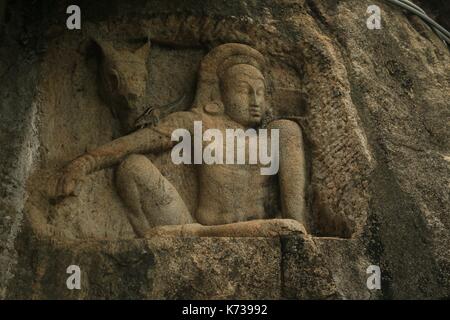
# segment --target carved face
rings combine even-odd
[[[123,50],[120,51],[115,49],[108,43],[98,43],[102,51],[103,57],[101,71],[100,69],[102,79],[103,95],[109,104],[113,113],[120,121],[124,131],[129,132],[134,128],[134,122],[142,111],[141,109],[145,104],[146,90],[148,77],[146,63],[150,49],[149,43],[134,52]]]
[[[244,64],[237,64],[226,70],[222,78],[221,93],[225,108],[225,113],[233,120],[245,126],[251,127],[259,125],[261,123],[263,116],[266,111],[266,94],[265,81],[261,72],[256,68],[252,66]]]

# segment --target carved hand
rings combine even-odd
[[[119,164],[127,156],[133,153],[159,152],[170,149],[173,144],[169,135],[160,133],[159,130],[165,129],[170,132],[172,128],[176,128],[183,127],[184,122],[193,123],[191,112],[177,112],[170,115],[165,119],[166,123],[165,125],[160,124],[154,128],[144,128],[125,136],[112,141],[96,149],[89,152],[71,162],[66,168],[61,176],[59,177],[52,195],[54,197],[64,197],[73,195],[80,182],[90,173]]]
[[[84,179],[87,173],[86,171],[85,164],[85,158],[81,157],[76,159],[65,168],[62,174],[59,178],[56,185],[55,196],[58,197],[64,197],[68,196],[73,195],[77,187]]]

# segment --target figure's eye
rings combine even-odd
[[[264,95],[265,93],[265,92],[264,88],[259,88],[259,90],[258,88],[256,92],[257,94],[258,95]]]
[[[108,74],[108,79],[110,83],[112,89],[114,90],[118,90],[120,86],[120,79],[118,74],[117,71],[113,70],[111,70]]]

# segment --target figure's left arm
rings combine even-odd
[[[305,196],[306,184],[306,171],[304,145],[301,127],[295,121],[285,119],[272,121],[267,128],[272,129],[279,129],[279,170],[278,175],[282,214],[283,218],[293,219],[302,223],[308,231],[308,220],[306,214]]]

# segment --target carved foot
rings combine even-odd
[[[160,226],[152,228],[146,233],[145,238],[149,238],[157,236],[164,237],[274,237],[296,233],[307,234],[303,225],[298,221],[290,219],[269,219],[265,220],[256,220],[244,222],[240,222],[223,225],[207,226],[196,224],[177,225],[167,226]]]
[[[256,220],[254,224],[249,225],[249,228],[256,228],[250,231],[251,236],[255,237],[259,235],[265,237],[273,237],[292,234],[297,233],[307,234],[305,227],[298,221],[291,219],[272,219],[268,220]],[[250,221],[250,223],[254,221]]]

